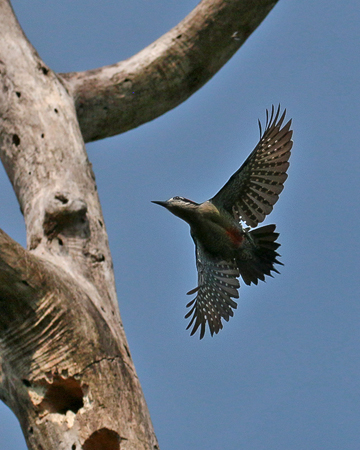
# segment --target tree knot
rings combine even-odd
[[[45,235],[51,240],[60,233],[64,233],[70,236],[76,236],[80,235],[85,238],[88,234],[88,221],[86,216],[87,210],[87,204],[83,199],[77,198],[72,199],[70,194],[66,192],[56,192],[53,198],[46,204],[43,226]]]

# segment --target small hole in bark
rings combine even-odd
[[[24,379],[22,379],[22,383],[27,387],[30,387],[31,385],[32,384],[28,381],[30,380]]]
[[[28,434],[33,434],[33,427],[30,427],[28,431],[30,433]]]
[[[21,92],[18,92],[17,90],[16,94],[19,99],[21,96]]]
[[[104,313],[105,311],[105,310],[101,305],[101,309]]]
[[[103,224],[101,220],[98,220],[99,225],[102,227],[103,227]]]
[[[55,199],[60,201],[63,204],[67,204],[68,202],[68,198],[63,194],[60,193],[55,195]]]
[[[43,132],[41,135],[41,138],[45,138],[43,137],[45,136]]]
[[[19,136],[16,134],[14,134],[12,138],[13,145],[14,143],[17,146],[19,146],[21,141],[20,140]]]
[[[27,286],[29,286],[29,284],[26,280],[22,280],[22,283]]]
[[[58,238],[58,244],[61,246],[63,246],[63,242],[62,239]]]
[[[28,171],[28,175],[31,175],[32,174],[31,170],[29,173]]]
[[[177,36],[177,39],[180,39],[182,36],[182,34],[181,34]]]
[[[54,112],[57,113],[58,113],[58,112],[57,108],[54,108]]]
[[[48,68],[42,66],[41,69],[44,75],[47,75],[49,71],[49,69],[46,69]]]
[[[84,407],[83,398],[83,391],[80,383],[73,378],[73,377],[65,379],[60,376],[55,376],[52,383],[45,382],[47,389],[45,396],[39,406],[42,410],[47,410],[51,413],[67,414],[65,413],[70,410],[76,414],[80,408]]]
[[[96,253],[90,254],[92,253],[88,253],[84,256],[89,256],[91,260],[91,262],[95,264],[95,263],[99,263],[105,261],[105,256],[101,253]]]
[[[120,450],[120,443],[122,439],[119,434],[112,430],[105,428],[96,431],[86,440],[82,446],[83,450]]]
[[[76,444],[73,444],[72,446],[72,450],[76,450]]]

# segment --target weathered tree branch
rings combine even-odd
[[[121,440],[129,442],[120,448],[156,448],[156,443],[141,391],[128,350],[112,331],[104,318],[80,283],[68,273],[25,250],[0,230],[0,334],[1,338],[0,369],[0,398],[11,407],[18,417],[29,447],[37,449],[40,441],[43,448],[58,448],[60,441],[66,449],[86,447],[97,449],[103,448],[90,443],[98,438],[103,440],[104,448],[117,449]],[[97,383],[100,372],[103,382]],[[137,422],[140,418],[141,428]]]
[[[182,22],[149,46],[129,59],[109,66],[83,72],[76,72],[60,75],[64,80],[69,92],[74,96],[77,114],[82,134],[86,143],[121,133],[136,127],[157,117],[180,104],[206,83],[232,56],[264,19],[278,0],[203,0]]]
[[[156,449],[157,443],[148,411],[129,351],[118,310],[111,256],[94,177],[79,129],[73,101],[58,78],[41,60],[24,35],[7,0],[0,0],[0,131],[0,156],[15,191],[25,218],[29,250],[24,250],[4,233],[0,232],[0,396],[19,418],[29,449],[119,449],[120,441],[122,449]]]

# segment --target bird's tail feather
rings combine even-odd
[[[265,275],[272,276],[271,271],[279,273],[274,264],[284,265],[276,259],[279,255],[276,251],[280,244],[276,242],[279,235],[279,233],[274,232],[276,227],[275,225],[268,225],[253,230],[245,235],[247,240],[237,260],[238,267],[242,278],[247,285],[253,283],[257,285],[259,280],[265,281]]]

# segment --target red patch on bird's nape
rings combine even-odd
[[[235,228],[228,228],[226,231],[226,233],[230,238],[233,243],[238,246],[240,246],[242,243],[244,239],[244,235],[243,234],[239,229]]]

